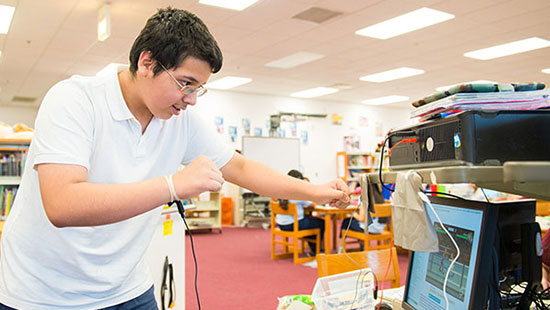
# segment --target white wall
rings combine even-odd
[[[234,92],[209,90],[207,94],[199,99],[198,104],[194,107],[210,124],[215,125],[216,117],[221,116],[224,120],[224,140],[233,145],[234,149],[241,149],[241,144],[243,132],[242,119],[247,117],[250,121],[251,132],[253,136],[255,127],[262,128],[263,137],[269,135],[267,124],[270,115],[285,112],[327,114],[326,118],[310,118],[303,122],[298,122],[296,132],[298,138],[302,130],[308,130],[308,145],[302,145],[301,151],[302,171],[315,183],[324,182],[336,178],[336,151],[343,151],[343,136],[350,135],[360,136],[361,151],[372,152],[389,129],[403,127],[413,123],[409,118],[409,111],[405,109],[386,108],[369,106],[358,104],[335,103],[317,100],[304,100],[285,97],[280,97],[239,93]],[[228,126],[237,126],[239,136],[235,142],[231,142],[228,132]],[[332,125],[331,114],[337,114],[343,117],[341,126]],[[290,129],[291,123],[282,123],[281,127],[286,129],[286,137],[291,137]],[[365,127],[359,126],[359,117],[366,117],[369,125]],[[382,136],[377,136],[376,132],[377,122],[381,128]]]
[[[8,124],[12,126],[17,123],[23,123],[32,128],[34,128],[34,123],[38,109],[34,107],[22,107],[4,106],[0,105],[0,121]]]

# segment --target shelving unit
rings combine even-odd
[[[4,221],[8,216],[14,201],[18,186],[21,181],[21,176],[23,172],[30,141],[31,140],[11,139],[0,139],[0,221]]]
[[[369,173],[373,172],[376,168],[376,163],[378,163],[376,156],[371,153],[355,153],[337,152],[337,176],[345,181],[348,185],[352,191],[359,185],[359,174]]]
[[[219,192],[210,192],[210,200],[207,201],[193,200],[194,208],[190,210],[186,211],[186,219],[188,223],[190,230],[209,229],[210,230],[217,229],[220,234],[222,232],[221,221],[221,197]]]

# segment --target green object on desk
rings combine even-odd
[[[311,295],[293,295],[295,296],[291,296],[292,301],[300,301],[308,305],[312,305],[314,304],[311,300]]]

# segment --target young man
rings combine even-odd
[[[343,207],[349,203],[348,189],[342,181],[337,180],[321,185],[314,185],[287,176],[256,162],[246,159],[219,141],[218,136],[207,128],[192,111],[186,111],[187,106],[195,104],[211,74],[221,70],[222,55],[214,39],[200,19],[188,12],[167,7],[152,16],[134,43],[130,53],[130,67],[106,77],[72,77],[53,86],[44,99],[36,120],[36,131],[29,152],[27,164],[12,213],[5,225],[1,240],[0,283],[0,309],[94,309],[110,307],[118,309],[156,309],[152,288],[152,280],[144,260],[144,254],[160,217],[160,206],[172,200],[192,197],[204,191],[218,191],[225,179],[266,196],[281,198],[307,200]],[[186,166],[182,171],[176,171],[181,162]]]

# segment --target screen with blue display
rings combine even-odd
[[[469,308],[478,257],[483,216],[482,210],[432,203],[434,208],[446,228],[457,244],[460,250],[460,255],[452,267],[447,283],[446,291],[450,310]],[[456,257],[457,252],[454,245],[428,206],[426,210],[429,218],[434,225],[439,241],[439,251],[434,253],[422,252],[414,252],[411,257],[409,275],[407,286],[407,294],[403,300],[415,309],[428,309],[433,310],[446,309],[445,298],[443,292],[444,279],[451,261]]]

